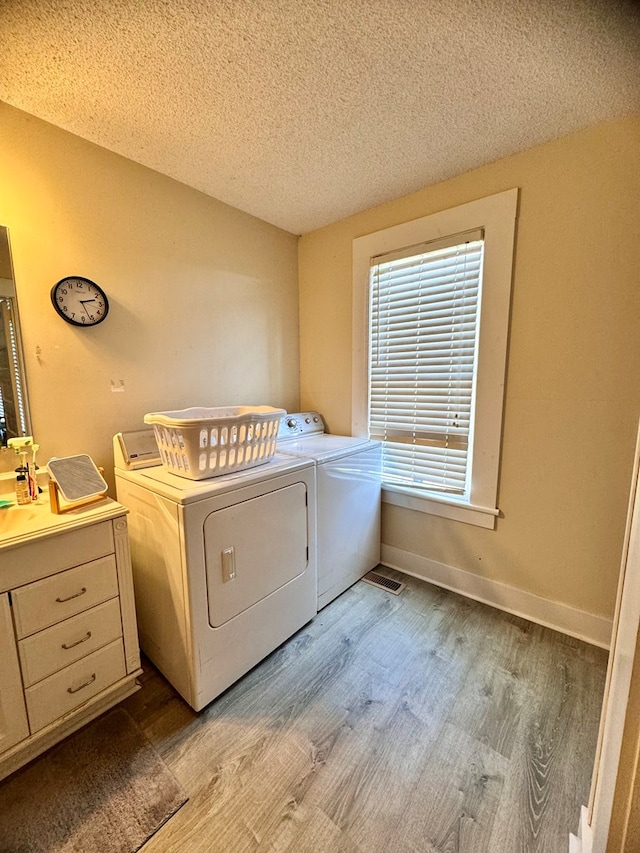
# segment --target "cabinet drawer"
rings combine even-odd
[[[113,521],[105,521],[82,528],[57,534],[53,530],[50,534],[2,551],[2,588],[11,589],[70,568],[95,560],[114,552]]]
[[[18,640],[86,610],[97,604],[117,596],[118,586],[115,556],[112,554],[108,556],[27,585],[12,591],[14,621]]]
[[[35,733],[59,717],[82,704],[126,675],[122,640],[118,640],[26,689],[25,695],[31,733]]]
[[[27,687],[77,661],[122,636],[122,629],[119,598],[115,598],[91,609],[19,641],[19,653],[24,685]]]

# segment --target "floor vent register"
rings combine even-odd
[[[375,571],[370,571],[362,579],[368,583],[382,589],[395,595],[399,595],[406,585],[406,584],[386,577]]]

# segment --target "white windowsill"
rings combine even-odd
[[[382,486],[382,502],[469,524],[489,529],[495,529],[495,520],[499,513],[498,508],[475,505],[464,500],[432,493],[428,495],[407,488]]]

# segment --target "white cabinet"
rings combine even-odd
[[[89,508],[54,516],[45,502],[2,510],[0,517],[0,779],[138,689],[136,677],[141,674],[125,508],[107,498]]]

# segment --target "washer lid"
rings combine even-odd
[[[116,475],[137,483],[177,503],[188,504],[237,489],[303,468],[309,467],[314,463],[309,458],[297,457],[276,453],[269,462],[241,471],[196,481],[181,477],[167,470],[162,465],[131,471],[115,468]]]
[[[362,437],[341,436],[323,433],[295,439],[280,441],[277,446],[278,453],[289,454],[311,458],[320,463],[325,462],[368,449],[379,446],[380,442]]]

